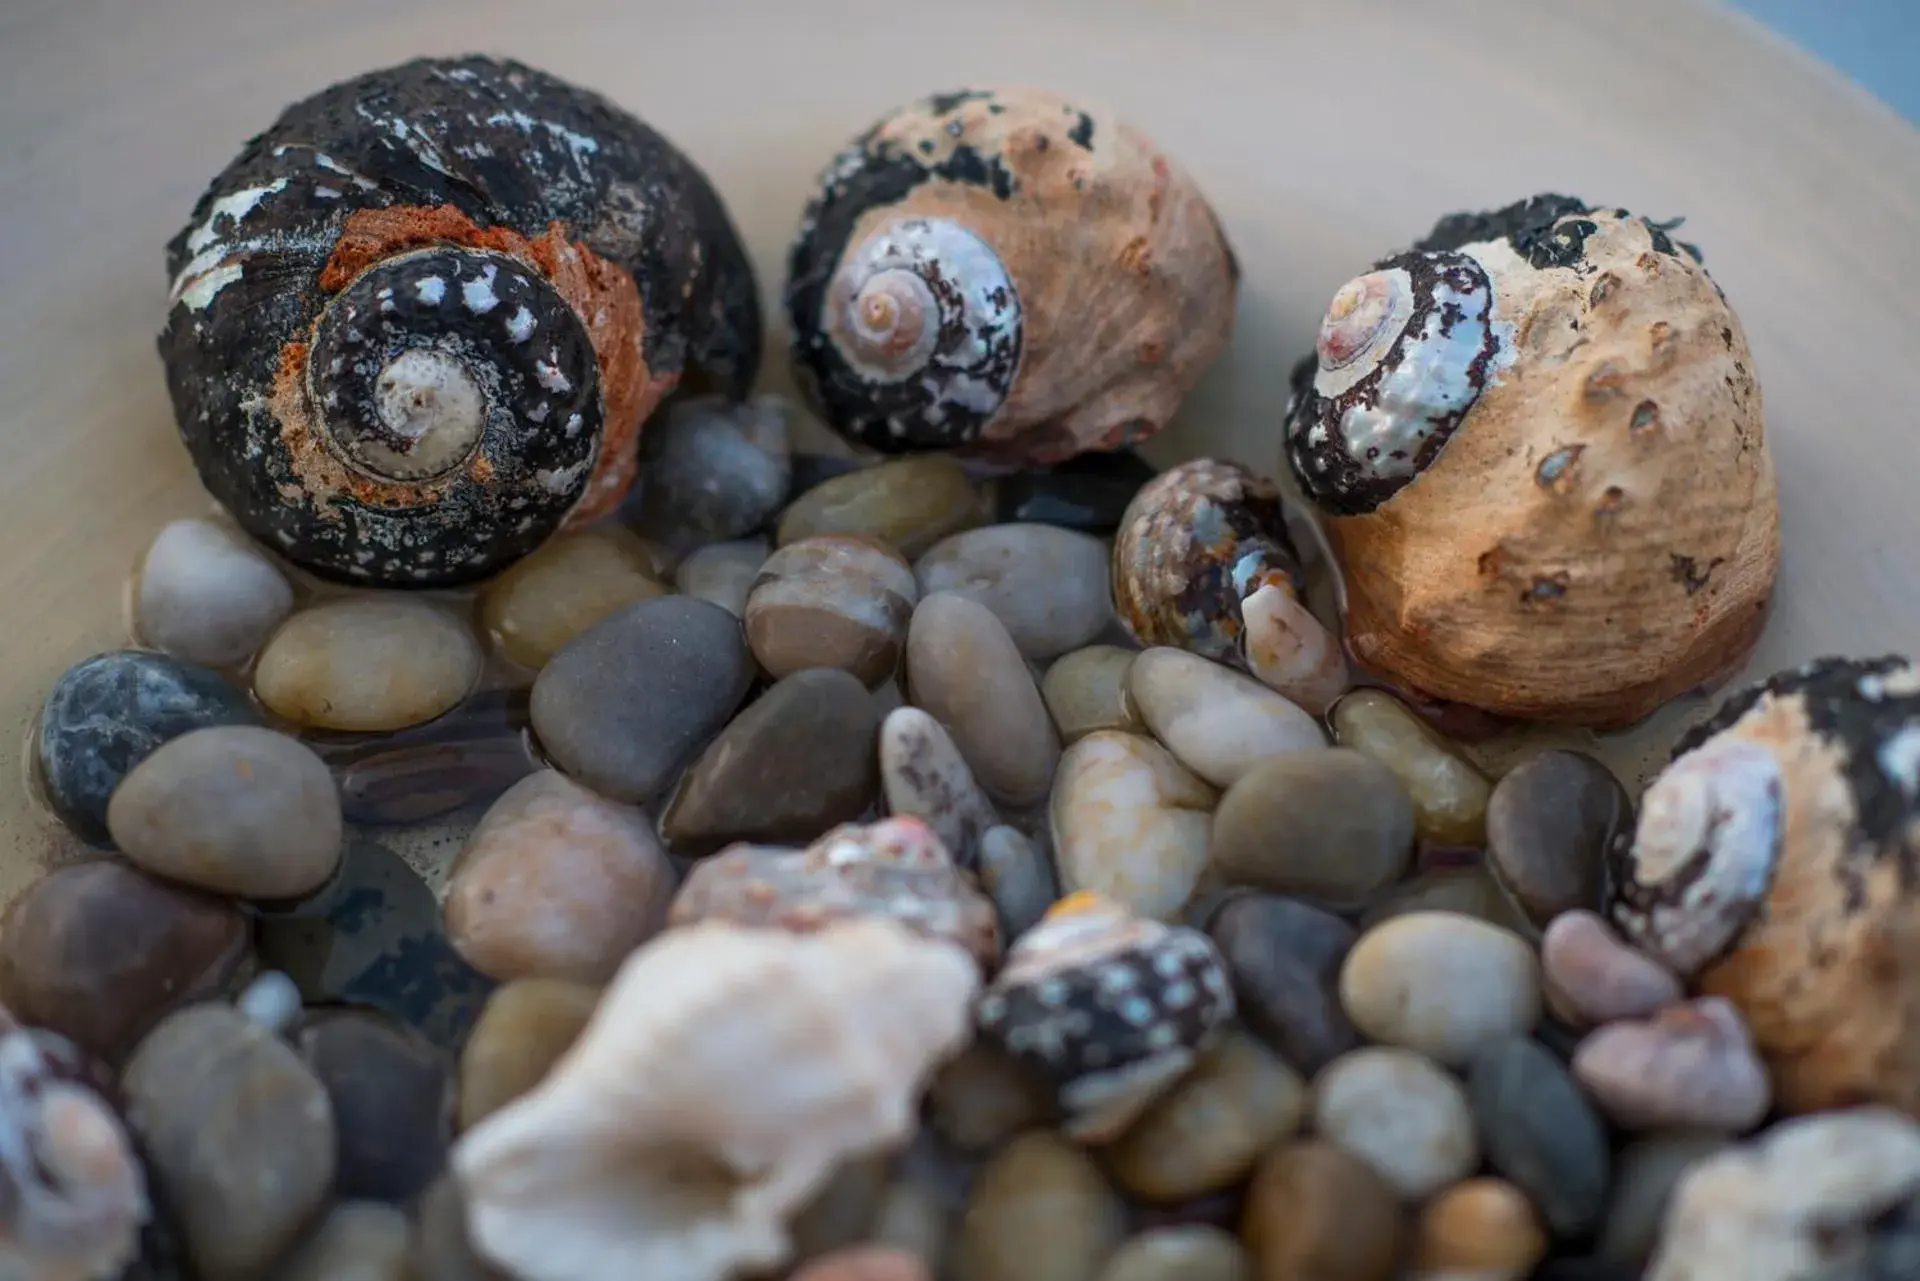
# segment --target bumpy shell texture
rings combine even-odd
[[[1647,790],[1635,839],[1615,866],[1613,917],[1630,938],[1691,974],[1701,993],[1726,997],[1738,1006],[1771,1070],[1781,1109],[1800,1113],[1871,1100],[1920,1115],[1920,670],[1904,657],[1868,660],[1824,658],[1749,687],[1679,741],[1672,766]]]
[[[1239,271],[1214,215],[1193,182],[1138,132],[1096,108],[1032,88],[979,88],[932,96],[894,112],[859,137],[827,166],[791,251],[785,295],[798,380],[823,419],[852,440],[890,453],[950,448],[1007,463],[1048,463],[1141,440],[1163,427],[1202,372],[1223,350],[1232,326]]]
[[[1617,728],[1641,719],[1664,702],[1736,671],[1759,636],[1779,564],[1778,505],[1758,386],[1742,328],[1691,246],[1675,241],[1661,223],[1549,194],[1490,213],[1450,215],[1410,251],[1384,260],[1335,295],[1314,354],[1297,366],[1286,422],[1286,458],[1302,491],[1316,506],[1346,576],[1348,644],[1361,663],[1421,693],[1510,716]]]
[[[789,1253],[788,1221],[843,1160],[906,1140],[927,1074],[964,1045],[979,978],[974,962],[959,947],[915,937],[889,920],[839,921],[807,935],[709,921],[671,930],[627,960],[576,1043],[540,1086],[461,1136],[451,1157],[466,1198],[476,1251],[526,1281],[717,1281],[778,1266]]]
[[[759,366],[761,321],[752,274],[736,232],[709,181],[664,138],[603,98],[516,63],[474,57],[418,60],[336,84],[290,107],[214,180],[167,251],[172,306],[159,346],[180,431],[206,487],[258,539],[328,579],[412,588],[474,581],[504,567],[561,527],[608,512],[634,478],[637,432],[656,404],[692,373],[731,396],[743,396]]]

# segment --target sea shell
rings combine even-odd
[[[639,427],[668,392],[696,373],[738,399],[758,372],[761,321],[748,259],[719,199],[703,175],[665,139],[603,98],[515,62],[472,57],[416,60],[337,83],[289,107],[213,181],[168,249],[172,302],[159,345],[180,431],[205,485],[254,537],[323,577],[374,586],[419,587],[466,583],[498,571],[559,529],[609,512],[634,479]]]
[[[826,166],[790,254],[785,294],[797,379],[826,422],[852,440],[889,453],[948,448],[1005,463],[1043,464],[1139,441],[1162,428],[1200,375],[1225,347],[1233,321],[1239,271],[1216,218],[1193,182],[1139,133],[1099,108],[1030,88],[977,88],[930,96],[891,113],[856,139]]]
[[[963,1048],[979,979],[975,965],[960,948],[915,937],[889,920],[840,921],[806,936],[712,920],[669,931],[630,957],[574,1046],[536,1089],[489,1116],[459,1139],[450,1159],[466,1195],[473,1242],[478,1254],[526,1281],[716,1281],[782,1264],[790,1252],[788,1220],[827,1180],[842,1159],[901,1143],[914,1131],[916,1101],[933,1069]]]
[[[1616,728],[1637,721],[1669,699],[1737,671],[1759,636],[1779,564],[1777,496],[1751,354],[1739,323],[1693,247],[1672,239],[1665,225],[1563,196],[1542,195],[1490,213],[1450,215],[1409,251],[1383,260],[1335,293],[1312,356],[1297,365],[1286,417],[1286,459],[1345,571],[1347,640],[1356,659],[1411,691],[1509,716]]]

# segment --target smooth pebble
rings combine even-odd
[[[787,401],[777,395],[763,395],[738,403],[716,394],[683,399],[647,423],[641,435],[639,479],[624,511],[638,530],[675,551],[745,536],[764,525],[787,499],[791,475]]]
[[[989,828],[980,842],[977,873],[982,887],[993,901],[1000,917],[1003,937],[1011,941],[1034,926],[1060,896],[1051,862],[1044,850],[1014,828],[1002,825]]]
[[[488,583],[479,596],[480,623],[502,655],[520,666],[537,672],[576,635],[620,608],[663,594],[668,590],[657,578],[656,552],[632,534],[614,526],[561,535],[547,542]]]
[[[975,866],[984,834],[1000,821],[993,805],[978,786],[956,743],[937,719],[921,708],[903,706],[887,713],[878,737],[881,780],[889,812],[915,816],[927,822],[962,867]]]
[[[329,1096],[338,1136],[335,1190],[341,1198],[377,1200],[398,1205],[410,1204],[442,1170],[451,1133],[451,1064],[446,1053],[408,1027],[383,1016],[362,1011],[335,1009],[311,1013],[293,1033],[292,1041]]]
[[[1041,684],[1042,693],[1063,742],[1069,744],[1098,729],[1144,732],[1145,728],[1127,693],[1128,678],[1138,651],[1100,643],[1073,651],[1050,663]]]
[[[1391,1281],[1408,1231],[1397,1193],[1367,1163],[1324,1140],[1314,1139],[1283,1146],[1264,1157],[1248,1189],[1240,1236],[1254,1259],[1257,1281]]]
[[[1256,763],[1226,790],[1214,815],[1209,866],[1226,883],[1312,899],[1340,909],[1360,906],[1400,878],[1413,850],[1414,818],[1411,801],[1396,776],[1374,759],[1345,748],[1288,752]]]
[[[1314,1080],[1312,1121],[1316,1134],[1366,1161],[1408,1201],[1418,1202],[1471,1173],[1479,1158],[1479,1147],[1474,1120],[1465,1092],[1456,1079],[1419,1053],[1378,1045],[1354,1050],[1326,1066]]]
[[[1050,818],[1057,873],[1063,891],[1095,890],[1143,915],[1168,919],[1190,899],[1206,864],[1215,792],[1151,738],[1100,730],[1074,743],[1063,755],[1053,793]]]
[[[1460,1182],[1440,1193],[1422,1209],[1416,1228],[1414,1266],[1424,1272],[1472,1274],[1490,1281],[1522,1281],[1547,1252],[1549,1241],[1526,1195],[1507,1181],[1494,1178],[1477,1178]]]
[[[421,600],[392,596],[356,596],[320,603],[293,615],[269,638],[252,671],[254,690],[263,705],[278,716],[303,727],[348,731],[390,731],[429,721],[453,708],[474,688],[483,667],[483,652],[470,627],[447,612]]]
[[[1602,917],[1589,910],[1563,912],[1546,929],[1541,944],[1541,960],[1548,999],[1559,1014],[1582,1026],[1648,1016],[1681,1000],[1684,994],[1679,980],[1663,966],[1625,943]]]
[[[411,1228],[405,1213],[391,1206],[373,1202],[346,1201],[333,1207],[312,1234],[300,1244],[275,1274],[276,1281],[406,1281]]]
[[[234,1007],[248,1019],[275,1033],[285,1032],[299,1020],[304,1010],[304,1002],[298,986],[291,977],[278,970],[267,970],[257,974],[235,998]]]
[[[1582,753],[1549,749],[1503,775],[1493,789],[1486,809],[1487,864],[1533,925],[1543,929],[1560,914],[1577,909],[1597,909],[1601,903],[1607,853],[1616,835],[1631,828],[1634,809],[1624,788],[1603,764]]]
[[[908,563],[890,547],[858,536],[825,536],[783,546],[762,564],[751,585],[742,616],[754,659],[774,679],[808,668],[830,667],[847,671],[871,688],[892,676],[898,666],[918,592]]]
[[[727,721],[750,687],[754,672],[738,620],[719,606],[685,597],[669,596],[638,602],[611,615],[581,633],[547,664],[533,686],[530,708],[533,727],[553,763],[591,789],[615,801],[641,803],[659,794]]]
[[[997,1152],[976,1177],[962,1220],[957,1245],[956,1281],[1092,1281],[1126,1234],[1124,1208],[1088,1154],[1050,1131],[1032,1131],[1018,1137]]]
[[[1597,1250],[1600,1256],[1637,1269],[1643,1267],[1656,1246],[1673,1191],[1691,1167],[1725,1149],[1731,1141],[1723,1135],[1677,1132],[1642,1137],[1619,1152]]]
[[[1753,1128],[1766,1114],[1772,1102],[1770,1079],[1738,1010],[1724,997],[1706,997],[1663,1009],[1648,1019],[1615,1021],[1590,1034],[1580,1045],[1572,1061],[1573,1074],[1613,1123],[1627,1130],[1683,1129],[1739,1133]]]
[[[948,590],[978,600],[1002,621],[1021,653],[1032,659],[1046,660],[1089,643],[1103,631],[1113,617],[1106,546],[1097,537],[1045,524],[1011,523],[970,530],[942,540],[917,560],[914,569],[922,596]]]
[[[1052,1120],[1056,1110],[1052,1091],[1000,1048],[985,1040],[977,1040],[933,1073],[928,1086],[927,1099],[929,1121],[942,1138],[963,1152],[984,1153],[1022,1131]]]
[[[1046,797],[1060,753],[1059,740],[1032,673],[1003,624],[988,608],[966,597],[944,592],[925,597],[913,611],[907,639],[907,680],[910,700],[930,713],[946,727],[978,783],[989,797],[1013,806],[1033,805]]]
[[[1337,741],[1376,758],[1398,776],[1413,802],[1417,828],[1424,839],[1439,845],[1482,846],[1486,838],[1486,810],[1492,786],[1473,764],[1425,725],[1413,712],[1389,694],[1365,688],[1345,695],[1334,707],[1331,718]]]
[[[1136,656],[1128,675],[1129,699],[1151,731],[1184,765],[1216,787],[1227,788],[1255,765],[1277,755],[1326,747],[1326,735],[1315,718],[1279,694],[1243,674],[1185,650],[1158,646]]]
[[[498,980],[543,977],[603,984],[631,953],[662,927],[675,887],[674,871],[644,811],[606,800],[551,769],[523,779],[492,805],[453,865],[445,905],[447,936],[462,956],[480,972]]]
[[[153,647],[186,661],[214,667],[232,667],[246,661],[293,609],[294,595],[286,576],[250,540],[221,524],[203,519],[182,519],[165,525],[149,548],[141,567],[136,596],[136,625],[141,638]]]
[[[1360,915],[1360,925],[1366,930],[1395,917],[1422,912],[1441,911],[1464,914],[1528,938],[1529,924],[1486,869],[1477,862],[1464,865],[1436,865],[1386,890]]]
[[[892,1152],[882,1151],[842,1159],[789,1222],[794,1256],[801,1259],[819,1257],[866,1240],[891,1178]]]
[[[330,879],[342,855],[343,817],[332,774],[310,748],[288,735],[255,726],[218,726],[189,732],[160,746],[123,780],[108,806],[108,825],[115,842],[131,861],[152,874],[216,892],[257,899],[290,898],[313,891]]]
[[[601,988],[560,979],[521,979],[501,985],[487,1000],[461,1052],[458,1068],[457,1127],[464,1131],[535,1087],[578,1037],[597,1007]]]
[[[716,604],[738,617],[743,617],[751,587],[771,552],[771,546],[763,537],[715,543],[696,549],[680,562],[675,572],[675,588],[683,594]]]
[[[1339,1001],[1337,990],[1340,968],[1356,936],[1354,929],[1339,917],[1308,904],[1262,894],[1246,893],[1231,896],[1212,916],[1207,929],[1231,972],[1240,1018],[1293,1064],[1310,1076],[1357,1044],[1358,1038]]]
[[[471,1242],[461,1188],[452,1173],[442,1175],[420,1199],[409,1259],[409,1281],[512,1281],[506,1275],[478,1257]]]
[[[825,480],[796,499],[780,516],[777,541],[780,546],[826,534],[862,534],[891,545],[911,562],[944,538],[981,522],[981,503],[960,463],[940,454],[885,462]]]
[[[1538,964],[1529,945],[1516,934],[1455,912],[1419,912],[1393,918],[1363,933],[1347,955],[1340,976],[1340,998],[1354,1027],[1373,1040],[1418,1051],[1448,1066],[1463,1065],[1490,1040],[1526,1032],[1538,1021],[1541,1010]]]
[[[1232,1234],[1210,1225],[1156,1228],[1132,1237],[1112,1256],[1097,1281],[1255,1281],[1252,1260]]]
[[[883,1196],[872,1227],[872,1239],[876,1244],[887,1245],[911,1254],[938,1275],[942,1271],[952,1237],[956,1215],[939,1195],[918,1180],[902,1177],[896,1179]]]
[[[1468,1092],[1489,1164],[1528,1195],[1555,1236],[1576,1237],[1598,1225],[1611,1181],[1607,1134],[1596,1111],[1561,1062],[1537,1042],[1523,1037],[1492,1040],[1473,1057],[1467,1076]]]

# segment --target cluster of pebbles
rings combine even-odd
[[[1449,742],[1419,707],[1315,668],[1298,703],[1196,645],[1141,644],[1116,614],[1112,540],[1153,471],[1127,452],[983,479],[942,454],[883,462],[792,447],[807,424],[766,398],[738,408],[694,399],[649,429],[647,480],[615,519],[555,539],[472,594],[339,592],[297,575],[219,522],[181,520],[154,540],[133,593],[139,647],[92,657],[63,674],[46,703],[35,759],[49,809],[100,856],[53,869],[14,905],[0,943],[0,1273],[43,1278],[323,1278],[893,1281],[1732,1281],[1920,1275],[1920,1126],[1871,1105],[1777,1121],[1770,1074],[1738,1012],[1625,942],[1605,917],[1608,857],[1636,823],[1630,792],[1590,754]]]

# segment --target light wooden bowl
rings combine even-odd
[[[154,344],[166,307],[162,249],[211,177],[287,103],[337,79],[419,54],[508,54],[606,93],[664,131],[712,176],[750,243],[767,303],[776,301],[787,242],[816,171],[843,141],[898,102],[967,82],[1035,83],[1110,104],[1184,162],[1216,204],[1246,271],[1234,347],[1150,454],[1163,461],[1207,451],[1276,470],[1285,375],[1341,280],[1425,231],[1438,215],[1556,189],[1659,217],[1678,215],[1747,326],[1780,475],[1786,561],[1775,615],[1752,668],[1759,673],[1822,653],[1920,650],[1920,133],[1826,69],[1704,0],[1617,0],[1592,6],[1485,0],[1212,0],[1179,7],[1146,0],[975,0],[964,7],[918,2],[714,0],[179,0],[166,4],[26,0],[0,16],[0,611],[0,742],[0,899],[73,847],[29,802],[22,752],[46,689],[71,661],[126,642],[122,585],[159,524],[207,507],[174,430]],[[1672,709],[1621,750],[1665,746],[1675,720],[1697,709]],[[765,379],[787,382],[777,334]]]

